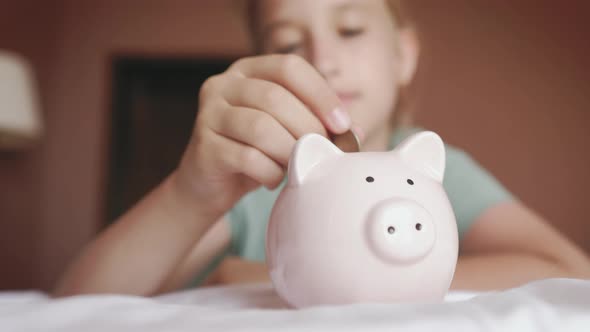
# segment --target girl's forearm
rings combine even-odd
[[[194,245],[197,240],[206,232],[217,216],[210,214],[204,214],[205,209],[200,209],[196,202],[190,202],[174,188],[174,183],[169,177],[98,237],[73,263],[59,282],[54,295],[61,296],[82,293],[97,293],[102,292],[150,295],[156,292],[160,285]]]
[[[519,286],[528,282],[539,279],[564,277],[573,278],[590,278],[590,273],[586,267],[581,267],[575,270],[562,266],[555,262],[547,260],[533,255],[510,253],[495,253],[493,254],[483,254],[463,255],[459,257],[455,274],[451,287],[452,289],[473,290],[491,290],[504,289]]]

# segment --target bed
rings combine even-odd
[[[590,331],[590,281],[567,279],[547,279],[505,291],[481,293],[451,292],[442,304],[365,304],[317,307],[300,310],[288,309],[276,295],[270,284],[258,284],[205,288],[184,291],[151,298],[116,295],[89,295],[58,299],[52,299],[40,292],[0,292],[0,331],[241,331],[370,331],[528,331]]]

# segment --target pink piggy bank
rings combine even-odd
[[[422,302],[441,301],[450,287],[458,256],[458,233],[454,213],[442,185],[445,163],[444,143],[436,133],[426,131],[412,135],[390,152],[344,153],[325,137],[310,133],[298,141],[291,157],[288,169],[288,182],[274,205],[267,230],[266,255],[271,279],[279,296],[294,307],[363,302]]]

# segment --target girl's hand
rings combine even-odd
[[[338,134],[350,129],[351,121],[347,113],[341,108],[337,95],[317,71],[303,59],[294,55],[267,55],[241,59],[230,66],[228,70],[207,80],[200,91],[199,112],[193,134],[179,167],[174,174],[176,186],[180,192],[207,209],[206,213],[212,216],[220,216],[232,206],[244,194],[262,185],[272,189],[277,187],[283,179],[290,154],[297,139],[308,133],[316,133],[326,136],[329,132]]]

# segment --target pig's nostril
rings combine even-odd
[[[416,230],[420,231],[422,229],[422,225],[421,223],[417,223],[415,226]]]
[[[393,234],[395,232],[395,228],[393,226],[389,226],[387,230],[389,234]]]

